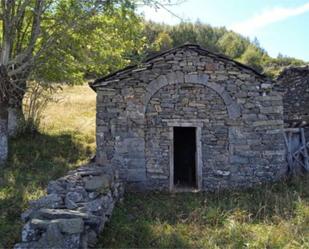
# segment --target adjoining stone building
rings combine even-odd
[[[282,96],[273,89],[273,83],[268,79],[251,68],[218,54],[206,50],[197,45],[187,44],[162,53],[145,61],[140,65],[129,67],[100,79],[90,84],[97,93],[97,145],[96,162],[106,167],[111,167],[119,172],[120,177],[126,181],[128,186],[143,189],[160,189],[173,191],[183,187],[195,188],[199,190],[212,190],[223,188],[253,185],[262,182],[276,180],[286,173],[285,152],[283,134],[283,111]]]
[[[277,87],[283,94],[284,116],[284,120],[287,126],[297,127],[302,126],[309,126],[309,65],[305,66],[291,67],[286,68],[277,78]]]

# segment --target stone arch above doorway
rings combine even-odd
[[[229,128],[225,124],[229,117],[226,105],[223,99],[216,91],[202,84],[191,84],[193,83],[182,84],[174,83],[161,87],[150,99],[146,108],[144,132],[145,136],[145,154],[146,170],[149,181],[156,182],[160,181],[161,186],[168,186],[171,191],[175,188],[193,186],[198,189],[202,189],[202,184],[203,175],[212,175],[214,170],[224,170],[229,169],[229,153],[228,148],[229,134]],[[182,129],[181,134],[175,131],[180,127]],[[188,132],[192,134],[189,136],[185,136]],[[191,137],[194,133],[195,138]]]
[[[232,119],[237,119],[241,114],[239,105],[235,102],[227,91],[222,86],[217,83],[209,82],[209,76],[206,74],[185,74],[179,71],[175,72],[172,72],[166,75],[162,75],[148,84],[144,100],[144,112],[145,114],[148,103],[153,95],[160,89],[165,86],[175,84],[184,84],[186,83],[203,85],[215,91],[223,100],[226,106],[229,118]]]

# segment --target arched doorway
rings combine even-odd
[[[226,125],[226,121],[229,117],[225,103],[218,93],[205,85],[188,83],[186,84],[174,84],[163,86],[151,97],[147,106],[145,116],[146,120],[145,127],[145,153],[147,177],[151,180],[159,179],[161,184],[172,190],[185,187],[202,189],[203,177],[207,172],[215,169],[218,163],[225,164],[228,168],[228,128]]]

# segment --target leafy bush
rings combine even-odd
[[[40,124],[44,114],[44,111],[49,103],[57,104],[60,99],[56,97],[56,93],[62,90],[61,86],[56,84],[48,84],[40,83],[33,81],[28,83],[27,91],[24,97],[23,106],[24,115],[25,119],[24,123],[21,127],[22,133],[33,133],[38,131]]]

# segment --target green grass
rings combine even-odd
[[[3,247],[10,247],[15,241],[19,239],[21,226],[20,215],[27,206],[29,200],[38,198],[43,195],[48,181],[62,176],[70,169],[89,159],[92,153],[91,149],[85,145],[85,141],[81,139],[76,139],[73,134],[67,133],[55,135],[39,134],[32,136],[29,135],[22,138],[12,140],[10,144],[10,149],[11,153],[8,165],[1,173],[0,202],[0,240]]]
[[[114,211],[111,221],[106,227],[100,238],[98,247],[127,248],[159,248],[198,248],[309,248],[309,176],[301,179],[295,179],[291,182],[260,186],[250,190],[216,193],[203,193],[167,194],[154,192],[145,194],[129,193],[125,195],[124,202],[118,204]],[[39,134],[20,137],[10,140],[10,153],[8,165],[0,173],[0,248],[11,248],[13,244],[19,241],[22,223],[19,216],[26,208],[29,200],[36,199],[44,194],[48,182],[63,175],[69,170],[87,162],[94,152],[95,148],[95,94],[86,86],[65,87],[63,92],[57,94],[58,103],[50,104],[45,111],[45,116],[42,121]]]
[[[236,248],[309,248],[309,177],[292,182],[260,186],[250,190],[216,193],[179,193],[174,195],[158,193],[127,193],[124,202],[120,203],[114,211],[113,216],[100,238],[99,247],[110,248]]]
[[[95,103],[95,93],[90,90],[88,86],[78,86],[74,87],[66,87],[63,92],[57,95],[60,100],[57,104],[52,103],[46,108],[40,129],[40,133],[33,135],[26,135],[11,139],[9,149],[10,153],[8,163],[4,169],[1,169],[0,176],[0,248],[11,248],[14,244],[20,240],[20,236],[22,223],[20,219],[20,215],[27,207],[29,200],[36,199],[45,194],[45,189],[49,181],[62,176],[68,171],[88,161],[94,153],[95,143],[94,133]]]

